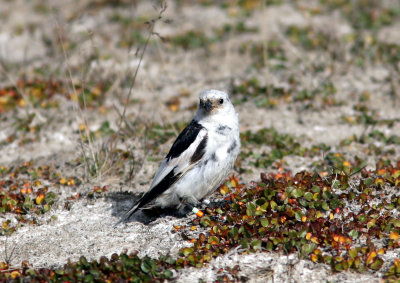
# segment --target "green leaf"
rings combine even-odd
[[[148,259],[146,258],[142,260],[141,265],[141,270],[145,273],[149,273],[151,271],[152,267],[151,261]]]
[[[324,258],[324,262],[327,264],[331,264],[333,259],[332,256],[328,255],[324,255],[323,258]]]
[[[349,236],[353,238],[354,240],[358,238],[359,236],[359,234],[358,230],[354,229],[349,232]]]
[[[338,189],[340,185],[340,181],[338,180],[333,180],[332,183],[332,187],[336,189]]]
[[[260,220],[261,225],[264,227],[268,227],[269,223],[268,219],[266,218],[264,218]]]
[[[337,272],[345,270],[343,262],[341,262],[337,264],[336,263],[334,267],[335,271],[339,271]]]
[[[173,277],[173,272],[171,270],[167,269],[165,270],[164,270],[163,274],[165,278],[169,279]]]
[[[391,203],[391,204],[384,205],[386,206],[384,207],[388,210],[393,210],[395,208],[394,204]]]
[[[289,233],[289,238],[293,239],[297,237],[297,232],[294,230],[290,230]]]
[[[365,186],[371,186],[369,185],[373,184],[373,182],[374,182],[372,178],[366,178],[364,181]]]
[[[365,223],[367,220],[367,216],[365,214],[361,214],[357,216],[357,218],[361,223]]]
[[[276,206],[277,208],[277,203],[275,201],[271,200],[270,203],[271,209],[274,210],[275,210]]]
[[[81,256],[79,260],[79,264],[83,266],[89,265],[88,264],[88,263],[87,259],[83,256]]]
[[[322,202],[321,207],[326,211],[330,210],[329,206],[326,202]]]
[[[303,215],[300,211],[296,211],[295,213],[295,217],[297,221],[302,221],[302,217]]]
[[[317,186],[313,186],[312,188],[312,192],[317,193],[319,193],[321,190],[321,188]]]
[[[203,227],[207,227],[210,226],[211,222],[211,221],[210,217],[206,215],[207,216],[202,217],[200,222]]]
[[[330,199],[331,197],[331,195],[329,191],[325,191],[322,193],[322,197],[325,199]]]
[[[369,229],[374,226],[375,226],[376,220],[377,219],[370,219],[372,220],[368,221],[367,225],[367,229]],[[399,222],[400,224],[400,221]]]
[[[191,254],[187,256],[186,259],[193,265],[195,265],[197,260],[196,261],[196,256],[193,254]]]
[[[256,207],[254,203],[247,203],[246,206],[247,208],[246,213],[248,216],[252,216],[255,215]]]
[[[193,249],[189,247],[184,247],[186,248],[182,248],[180,251],[182,255],[183,254],[185,256],[186,256],[193,253],[194,251]]]
[[[94,278],[100,278],[101,276],[101,272],[97,269],[90,269],[90,274],[93,275]]]
[[[330,201],[330,205],[331,209],[335,209],[340,206],[341,202],[339,200],[335,199],[334,199]]]
[[[291,192],[291,194],[294,198],[298,198],[302,196],[303,196],[304,192],[303,190],[299,188],[300,189],[296,189]]]
[[[311,207],[310,204],[314,204],[310,202],[310,203],[303,199],[300,199],[299,202],[301,206],[306,207]]]
[[[315,200],[315,201],[321,198],[321,197],[320,193],[316,192],[318,193],[313,194],[313,200]]]
[[[376,271],[379,270],[382,266],[384,262],[381,258],[377,257],[374,261],[374,262],[369,265],[368,267],[371,269]]]
[[[253,240],[251,243],[252,248],[255,250],[260,250],[261,248],[261,241],[259,240]]]
[[[210,238],[209,236],[208,243],[212,244],[214,242],[218,243],[221,241],[215,236],[211,236]]]
[[[246,249],[250,248],[249,247],[249,244],[247,240],[245,239],[244,239],[239,243],[241,244],[241,248]]]
[[[52,192],[48,192],[45,197],[45,202],[48,204],[53,204],[55,199],[56,199],[56,194]]]
[[[265,211],[267,210],[269,203],[270,202],[266,201],[265,202],[261,207],[262,210]]]
[[[358,252],[357,249],[354,248],[350,250],[349,253],[350,257],[353,259],[357,257],[358,256]]]
[[[299,231],[297,235],[299,238],[305,238],[306,234],[307,234],[307,230],[301,230],[303,231]]]
[[[85,275],[84,278],[84,282],[94,282],[94,278],[93,275],[89,274],[87,275]]]
[[[311,252],[315,250],[316,246],[316,244],[314,243],[308,243],[304,244],[301,248],[301,254],[303,255],[307,255],[311,253]]]
[[[228,237],[229,236],[232,238],[236,238],[236,237],[238,234],[238,229],[235,227],[233,227],[233,229],[232,227],[228,233]]]
[[[310,192],[306,192],[304,195],[304,197],[306,200],[311,201],[313,198],[313,194]]]

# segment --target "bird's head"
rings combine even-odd
[[[197,115],[199,118],[202,117],[213,116],[218,114],[227,115],[231,113],[235,113],[232,103],[230,101],[228,94],[222,91],[216,90],[205,90],[200,95],[200,100]]]

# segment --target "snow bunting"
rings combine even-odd
[[[138,210],[151,202],[156,206],[163,208],[172,207],[179,209],[183,205],[197,205],[201,199],[214,192],[231,170],[240,150],[238,115],[235,111],[227,93],[216,90],[206,90],[200,94],[200,100],[196,115],[189,125],[183,130],[173,144],[169,152],[156,173],[150,188],[126,214],[122,221],[126,220]]]

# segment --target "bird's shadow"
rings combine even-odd
[[[106,196],[106,201],[111,202],[112,205],[111,214],[120,220],[116,224],[122,223],[139,222],[146,225],[150,224],[154,221],[160,218],[171,216],[178,218],[183,218],[187,216],[191,209],[190,207],[184,207],[178,210],[171,208],[172,209],[167,208],[161,209],[156,207],[140,209],[128,219],[124,220],[126,214],[129,210],[140,198],[144,194],[132,194],[128,192],[111,192]]]

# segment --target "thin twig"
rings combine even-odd
[[[4,243],[5,249],[5,261],[7,265],[10,265],[11,264],[11,260],[15,251],[16,247],[16,245],[14,245],[12,249],[10,254],[8,254],[8,240],[9,236],[7,235],[6,234],[5,245]]]
[[[167,5],[165,1],[161,4],[161,9],[159,13],[158,17],[148,22],[149,26],[150,24],[150,29],[147,37],[145,42],[140,56],[138,65],[132,77],[131,83],[128,94],[126,99],[126,103],[124,105],[123,112],[118,124],[118,131],[119,133],[126,113],[127,106],[130,100],[132,93],[141,64],[143,60],[144,55],[149,43],[150,39],[154,34],[154,31],[155,25],[158,21],[162,19],[162,15],[165,11],[167,9]]]

